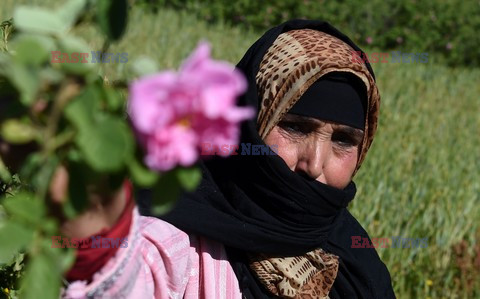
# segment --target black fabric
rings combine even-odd
[[[203,180],[196,192],[184,195],[179,201],[174,211],[165,216],[166,220],[182,228],[188,228],[188,231],[207,236],[228,246],[253,252],[299,255],[324,245],[328,234],[332,229],[339,211],[347,205],[353,198],[356,190],[353,182],[343,191],[312,180],[308,180],[290,170],[279,156],[245,156],[239,155],[228,159],[219,158],[201,165]]]
[[[367,99],[367,90],[365,84],[356,76],[350,73],[342,72],[332,72],[323,76],[309,87],[306,91],[289,111],[289,113],[330,121],[364,130],[365,126]]]
[[[394,298],[389,273],[374,249],[351,249],[351,236],[368,236],[360,224],[351,216],[346,207],[353,198],[356,190],[353,181],[343,190],[336,189],[301,176],[291,171],[279,156],[253,156],[237,155],[225,159],[219,157],[200,163],[203,175],[201,184],[194,193],[186,193],[182,195],[173,211],[162,218],[188,233],[200,235],[225,244],[230,262],[238,278],[243,295],[247,298],[268,298],[272,297],[257,280],[249,268],[246,253],[270,253],[282,255],[301,255],[316,248],[321,248],[340,257],[340,268],[331,292],[331,298]],[[264,54],[279,34],[288,30],[306,28],[320,30],[335,36],[349,44],[356,50],[360,50],[345,36],[325,22],[297,20],[293,20],[270,30],[251,47],[237,66],[246,75],[249,85],[248,91],[239,100],[240,104],[258,107],[259,103],[257,96],[255,77]],[[256,130],[256,124],[253,120],[242,123],[241,142],[249,142],[253,144],[264,144]]]

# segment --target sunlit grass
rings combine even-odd
[[[378,82],[382,93],[382,108],[379,131],[368,157],[356,180],[359,192],[352,209],[354,214],[365,227],[372,237],[385,237],[398,236],[418,238],[428,237],[429,248],[407,249],[380,249],[379,254],[390,269],[396,290],[400,297],[413,298],[429,296],[433,298],[462,298],[468,294],[462,287],[456,287],[454,279],[460,276],[454,269],[455,261],[452,246],[462,240],[468,240],[473,255],[473,244],[480,244],[479,224],[480,208],[480,88],[478,84],[479,70],[470,71],[428,64],[382,64],[376,66]],[[476,284],[472,289],[480,290],[480,272],[478,268],[470,277]],[[431,280],[432,286],[427,286],[427,280]],[[469,298],[474,298],[471,292]]]
[[[480,83],[480,70],[453,69],[434,64],[435,57],[429,57],[429,63],[408,64],[392,63],[374,65],[382,99],[379,130],[368,156],[355,180],[358,187],[358,194],[351,207],[352,212],[372,237],[393,237],[428,238],[428,248],[399,248],[377,249],[390,271],[398,298],[472,298],[480,296],[480,269],[468,268],[465,280],[471,279],[475,284],[468,289],[463,284],[452,246],[465,239],[468,243],[468,252],[473,255],[473,246],[480,243]],[[137,8],[131,10],[129,27],[125,37],[121,42],[110,47],[110,52],[128,52],[129,63],[144,54],[156,59],[162,68],[176,68],[197,44],[199,40],[208,40],[212,45],[214,57],[236,63],[261,33],[246,32],[239,28],[231,28],[222,24],[208,25],[191,16],[165,10],[155,15]],[[111,81],[128,77],[128,64],[104,64],[104,72]],[[101,50],[102,40],[94,26],[84,26],[77,31],[88,40],[92,50]],[[25,1],[3,0],[0,9],[0,16],[4,19],[11,14],[13,4]],[[52,6],[56,1],[32,1]]]

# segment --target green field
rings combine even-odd
[[[366,229],[372,238],[393,237],[428,238],[428,248],[381,248],[377,250],[390,271],[397,298],[480,298],[480,69],[449,68],[435,63],[435,57],[429,56],[428,63],[381,63],[373,64],[382,98],[380,121],[378,133],[366,161],[355,179],[359,190],[351,208],[352,213]],[[155,15],[135,7],[131,12],[127,34],[120,43],[111,46],[109,52],[128,52],[129,62],[145,54],[156,59],[161,68],[176,68],[200,40],[208,40],[212,45],[214,57],[236,63],[252,43],[260,36],[261,32],[250,32],[220,24],[209,25],[189,15],[166,10]],[[104,64],[104,73],[110,81],[128,77],[128,64]],[[89,42],[92,50],[100,50],[102,39],[93,26],[79,27],[79,34]],[[1,20],[11,16],[14,5],[24,1],[3,0],[0,9]],[[53,6],[50,1],[27,1]]]

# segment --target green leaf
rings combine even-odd
[[[152,211],[154,215],[159,215],[164,214],[171,210],[179,196],[181,191],[181,185],[179,181],[178,182],[178,177],[175,171],[171,171],[161,176],[159,181],[152,190],[153,194],[152,207]]]
[[[129,169],[131,177],[136,185],[137,185],[141,187],[149,187],[153,185],[157,182],[159,178],[159,174],[151,171],[139,163],[136,159],[132,159],[128,164]]]
[[[63,213],[67,219],[71,220],[77,217],[78,217],[79,214],[75,209],[71,200],[69,200],[64,203],[63,202],[62,209]]]
[[[160,216],[158,215],[163,215],[167,213],[173,209],[175,202],[175,201],[171,200],[173,201],[158,202],[154,202],[153,206],[152,207],[152,211],[153,215]]]
[[[0,128],[0,136],[5,140],[13,144],[23,144],[28,143],[34,140],[38,133],[34,127],[29,124],[17,119],[10,119],[3,122]]]
[[[61,18],[54,13],[48,10],[42,8],[36,7],[24,6],[20,6],[15,9],[13,18],[15,27],[21,30],[28,32],[36,33],[59,34],[63,32],[68,28]]]
[[[40,70],[40,74],[39,75],[42,81],[44,82],[48,82],[52,84],[58,84],[63,80],[65,76],[64,73],[56,69],[54,69],[50,67],[45,67]]]
[[[61,272],[65,272],[69,270],[73,265],[75,263],[76,257],[76,251],[73,249],[69,249],[65,251],[64,251],[57,260],[58,266],[61,271]],[[61,250],[59,249],[57,248],[57,250]]]
[[[183,188],[184,188],[188,191],[194,191],[200,182],[202,177],[202,174],[200,169],[196,167],[193,167],[189,168],[179,168],[175,170],[175,172],[179,181]]]
[[[8,76],[9,70],[11,63],[11,55],[0,51],[0,75],[4,76]],[[0,81],[2,83],[1,87],[2,85],[2,88],[5,83],[5,79],[1,77],[2,81]],[[3,89],[2,92],[3,94]]]
[[[75,162],[79,162],[83,160],[82,159],[81,153],[78,149],[74,148],[71,148],[68,152],[67,156],[68,160]]]
[[[35,299],[40,297],[46,299],[55,299],[59,298],[60,285],[61,279],[61,274],[54,260],[53,260],[43,253],[36,256],[31,256],[28,264],[27,265],[25,274],[21,282],[21,286],[22,298],[31,299]]]
[[[99,101],[102,95],[102,90],[98,87],[91,87],[87,89],[67,106],[65,112],[66,117],[73,123],[78,130],[78,134],[75,140],[85,159],[92,169],[101,172],[108,172],[120,170],[133,156],[134,140],[129,127],[123,118],[107,115],[97,109]]]
[[[60,274],[62,274],[72,266],[76,258],[76,254],[74,249],[53,248],[52,243],[52,237],[48,236],[50,237],[42,239],[42,250],[50,261],[54,263],[54,269]]]
[[[152,59],[148,57],[143,57],[136,59],[131,65],[131,71],[138,77],[139,77],[152,74],[158,71],[158,66],[155,60]]]
[[[108,106],[109,110],[114,111],[119,111],[119,110],[124,108],[125,101],[120,91],[112,88],[105,87],[103,90],[104,94],[104,98]]]
[[[30,181],[35,191],[42,195],[42,196],[47,194],[51,179],[59,163],[59,159],[57,155],[53,155],[47,157],[40,166],[34,173]]]
[[[100,115],[90,130],[81,130],[79,135],[76,141],[84,156],[89,165],[95,170],[101,172],[111,172],[120,170],[125,164],[133,156],[134,140],[130,130],[125,121],[121,119],[106,115]]]
[[[56,233],[57,233],[58,228],[58,224],[56,219],[50,218],[45,219],[44,217],[42,224],[40,225],[47,235],[53,235]]]
[[[73,52],[84,52],[89,54],[90,57],[90,48],[88,44],[83,40],[80,38],[73,36],[65,36],[60,39],[59,38],[59,43],[61,50],[63,50]]]
[[[83,131],[81,130],[89,131],[93,124],[93,116],[98,106],[101,94],[96,86],[89,86],[79,95],[68,104],[64,111],[66,117],[78,130]]]
[[[83,75],[88,73],[95,69],[95,64],[91,63],[91,53],[90,48],[86,42],[79,38],[71,36],[68,36],[60,38],[59,43],[60,53],[55,55],[55,61],[61,60],[65,62],[55,62],[60,64],[61,66],[66,72],[76,74]],[[83,57],[80,55],[86,55]]]
[[[40,153],[38,152],[34,152],[26,157],[24,162],[21,167],[19,173],[21,178],[29,178],[33,177],[35,173],[37,173],[39,168],[41,165],[43,160]]]
[[[13,257],[17,253],[28,245],[31,241],[33,237],[33,230],[17,223],[12,221],[9,221],[0,227],[0,239],[2,242],[0,248],[0,264],[9,262]]]
[[[82,12],[85,9],[87,1],[85,0],[69,0],[61,7],[57,10],[57,15],[60,17],[67,28],[71,28],[75,23]]]
[[[5,165],[3,161],[0,156],[0,181],[2,181],[4,183],[8,184],[11,182],[12,178],[12,176],[8,169]]]
[[[22,103],[26,106],[30,106],[34,102],[36,94],[40,84],[38,69],[30,67],[27,67],[26,65],[15,63],[11,65],[8,76],[14,86],[17,88],[21,95],[20,99]]]
[[[99,103],[103,93],[101,87],[93,86],[88,88],[68,105],[65,110],[65,114],[68,120],[74,124],[78,131],[75,141],[79,148],[85,160],[92,169],[99,172],[112,172],[120,170],[133,156],[134,144],[134,139],[130,128],[122,117],[116,117],[106,114],[99,109]]]
[[[14,59],[19,62],[23,64],[40,65],[48,60],[52,51],[55,50],[55,44],[52,38],[45,36],[36,36],[28,34],[22,34],[16,39],[12,43],[12,48],[15,52]]]
[[[97,21],[99,25],[101,30],[108,39],[113,40],[118,40],[123,34],[126,28],[128,15],[127,12],[128,4],[127,0],[97,0]]]
[[[42,222],[45,215],[45,208],[43,202],[39,200],[34,198],[32,194],[22,192],[16,194],[12,197],[6,198],[3,203],[6,210],[13,218],[21,219],[23,221],[30,223],[37,224]]]
[[[152,211],[154,215],[160,215],[169,211],[174,205],[182,190],[182,187],[188,191],[193,191],[197,186],[201,180],[202,176],[201,170],[195,166],[190,168],[178,168],[162,175],[158,183],[153,186],[153,198]]]

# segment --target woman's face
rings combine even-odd
[[[354,171],[356,167],[360,146],[363,139],[363,131],[349,126],[337,124],[332,122],[318,120],[318,119],[290,114],[286,114],[284,118],[274,127],[265,140],[266,145],[274,145],[278,146],[278,154],[286,163],[290,169],[302,175],[339,189],[345,188],[351,180]]]

